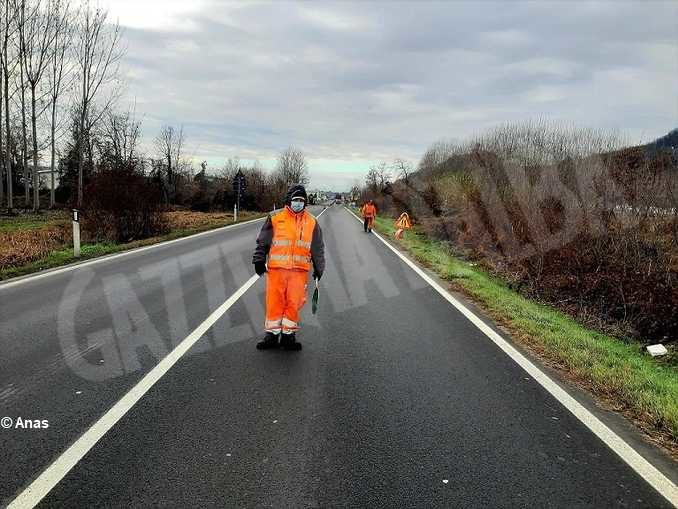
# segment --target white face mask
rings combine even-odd
[[[291,209],[296,213],[300,212],[304,209],[305,203],[304,201],[292,201],[291,204]]]

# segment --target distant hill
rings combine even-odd
[[[601,155],[608,160],[620,180],[620,185],[629,178],[627,172],[645,171],[660,172],[678,172],[678,127],[665,135],[651,142],[641,145],[627,147],[607,153]]]
[[[652,152],[662,151],[666,150],[672,153],[675,159],[678,155],[678,127],[667,134],[643,146],[649,151]]]
[[[658,147],[667,147],[678,148],[678,128],[675,128],[666,135],[654,141],[653,144]]]

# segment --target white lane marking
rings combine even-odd
[[[647,482],[673,505],[678,507],[678,489],[675,484],[581,404],[517,350],[423,271],[423,270],[373,230],[372,233],[470,321],[564,406]],[[345,209],[361,223],[361,219],[347,208]]]
[[[180,238],[162,242],[148,246],[133,249],[116,254],[108,255],[79,263],[75,263],[71,265],[37,274],[20,278],[16,280],[3,283],[0,282],[0,291],[28,282],[30,282],[71,271],[95,264],[106,262],[119,258],[162,247],[177,243],[195,239],[203,236],[220,232],[264,220],[266,216],[263,217],[234,224],[233,224]]]
[[[327,210],[328,210],[328,207],[325,207],[318,215],[317,217],[316,215],[316,219],[320,218],[321,215]]]
[[[64,478],[68,473],[87,453],[153,386],[211,327],[260,277],[255,274],[166,356],[112,407],[48,467],[21,493],[8,505],[8,509],[31,508],[38,504],[60,480]]]

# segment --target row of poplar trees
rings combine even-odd
[[[75,3],[65,0],[0,0],[0,208],[11,210],[17,206],[39,210],[39,162],[49,153],[49,170],[43,170],[51,181],[50,206],[54,206],[55,168],[60,138],[67,132],[73,132],[78,162],[77,204],[82,204],[84,153],[90,131],[114,97],[122,53],[120,25],[107,22],[107,12],[86,0]]]

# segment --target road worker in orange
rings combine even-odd
[[[270,214],[258,235],[253,258],[256,273],[261,276],[267,273],[266,296],[265,336],[256,346],[261,350],[281,347],[288,350],[301,350],[302,346],[297,340],[296,335],[300,327],[300,312],[306,301],[306,291],[309,271],[313,268],[313,278],[318,281],[322,276],[325,268],[324,245],[321,229],[315,218],[306,208],[308,198],[305,188],[301,185],[293,185],[288,191],[283,210]]]
[[[371,199],[365,204],[364,204],[361,210],[361,213],[364,219],[364,231],[371,233],[373,225],[374,220],[377,212],[376,207]]]

